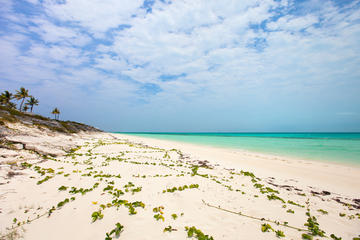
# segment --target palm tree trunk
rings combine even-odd
[[[33,105],[31,105],[31,113],[33,110]]]
[[[22,106],[25,99],[26,98],[23,98],[21,103],[20,105],[20,109],[19,109],[21,113],[22,111]]]

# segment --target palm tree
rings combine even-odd
[[[12,109],[16,109],[17,105],[13,102],[9,102],[9,104],[7,106]]]
[[[27,111],[29,108],[27,104],[25,104],[23,108],[23,111],[26,112],[27,112]]]
[[[22,106],[24,102],[24,101],[28,96],[29,98],[28,90],[23,87],[21,87],[20,90],[17,90],[15,96],[16,99],[18,100],[22,100],[20,105],[19,110],[22,111]]]
[[[57,112],[56,110],[57,114],[57,120],[59,120],[60,110],[56,108]]]
[[[9,106],[11,102],[10,103],[11,99],[13,99],[12,93],[11,93],[8,91],[4,91],[0,96],[0,102],[2,105]]]
[[[32,112],[33,110],[33,106],[35,105],[36,107],[39,103],[38,99],[34,98],[36,97],[30,96],[30,99],[26,101],[28,102],[26,104],[30,106],[30,111]]]
[[[59,118],[59,116],[60,112],[58,108],[54,108],[52,112],[50,113],[54,114],[55,120],[58,120]]]

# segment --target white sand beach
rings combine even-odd
[[[319,239],[334,238],[351,239],[360,237],[360,168],[323,162],[314,162],[204,146],[118,134],[95,133],[74,135],[72,139],[74,150],[67,150],[67,154],[27,159],[25,155],[9,163],[1,162],[0,196],[0,223],[1,239],[105,239],[121,239],[296,239],[309,238]],[[51,138],[69,145],[69,139],[65,140],[61,134]],[[10,170],[15,173],[9,175]]]
[[[0,240],[276,240],[360,240],[360,0],[142,0],[0,0]]]

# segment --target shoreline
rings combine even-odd
[[[276,158],[280,159],[282,158],[295,161],[303,161],[314,162],[344,166],[359,168],[360,168],[360,163],[356,163],[353,161],[346,160],[342,160],[324,159],[326,158],[318,159],[313,159],[302,157],[293,156],[284,154],[275,154],[264,151],[251,150],[233,147],[223,146],[217,146],[209,144],[203,143],[196,143],[178,140],[174,140],[164,139],[153,137],[149,134],[149,136],[139,136],[135,134],[119,133],[107,132],[110,134],[117,134],[142,138],[146,139],[147,138],[160,140],[173,142],[174,143],[180,143],[189,144],[206,147],[217,149],[221,149],[226,150],[242,153],[255,155],[262,155],[266,157],[272,158]]]
[[[268,148],[256,149],[247,148],[243,148],[226,144],[218,144],[215,142],[200,142],[188,140],[178,139],[171,139],[159,137],[155,135],[182,136],[190,136],[193,134],[183,134],[185,135],[178,134],[164,133],[166,134],[158,133],[119,133],[115,132],[114,134],[124,134],[122,135],[141,137],[175,142],[192,144],[207,147],[217,148],[224,149],[241,152],[245,152],[251,154],[257,154],[264,155],[276,158],[283,158],[295,160],[304,160],[314,162],[333,163],[331,164],[343,165],[360,168],[360,159],[355,158],[351,159],[347,157],[343,157],[323,156],[319,157],[319,152],[317,152],[317,155],[304,154],[297,152],[297,154],[282,151],[285,149],[274,151]],[[304,138],[282,137],[251,136],[241,136],[248,138],[262,138],[267,139],[271,138],[276,139],[302,140],[306,139],[323,140],[318,138]],[[325,140],[329,140],[346,140],[344,141],[354,140],[358,141],[360,139],[352,139],[332,138],[331,138]],[[196,135],[202,137],[220,137],[215,135],[213,136],[204,136]],[[234,136],[220,136],[223,137],[236,137]],[[355,134],[360,134],[358,133],[352,133]]]
[[[139,141],[158,146],[167,147],[174,146],[199,158],[206,159],[211,159],[211,161],[221,165],[227,165],[228,168],[244,168],[256,172],[265,176],[276,173],[280,177],[284,179],[298,178],[298,182],[307,182],[309,186],[316,181],[318,186],[330,188],[334,191],[346,193],[346,189],[351,191],[347,193],[354,194],[360,193],[352,187],[355,182],[360,190],[360,166],[347,163],[341,163],[329,161],[319,161],[297,158],[274,155],[237,149],[225,148],[186,142],[160,139],[154,138],[123,134],[115,133],[110,133],[127,138],[133,141]],[[214,154],[214,157],[209,156]]]

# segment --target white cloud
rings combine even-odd
[[[309,15],[298,17],[285,16],[280,18],[275,22],[270,22],[267,26],[269,29],[274,30],[284,30],[293,32],[297,32],[301,30],[305,29],[319,22],[319,19],[315,16],[309,14]]]
[[[82,33],[77,29],[72,28],[63,26],[58,26],[54,24],[47,20],[40,18],[36,19],[32,20],[32,23],[36,24],[36,26],[27,28],[31,31],[36,33],[40,35],[43,40],[47,43],[60,43],[68,45],[72,45],[81,46],[88,44],[92,39],[86,34]]]
[[[247,85],[254,86],[278,81],[297,82],[306,77],[305,81],[320,81],[324,75],[334,80],[332,73],[338,73],[345,70],[329,67],[339,62],[346,64],[343,60],[351,58],[356,62],[354,52],[348,51],[354,43],[347,42],[356,40],[357,33],[351,33],[348,39],[344,42],[342,38],[350,32],[348,27],[338,32],[338,36],[330,36],[335,29],[343,28],[344,16],[331,4],[323,4],[328,7],[322,10],[321,15],[326,17],[322,21],[326,24],[324,28],[314,28],[314,24],[319,23],[319,17],[311,13],[300,16],[284,16],[275,22],[271,22],[266,26],[278,32],[254,31],[248,25],[262,22],[272,16],[269,10],[278,5],[274,2],[246,2],[237,7],[233,1],[221,2],[198,1],[194,2],[178,1],[167,7],[163,4],[154,10],[152,14],[144,18],[136,19],[132,22],[132,28],[120,32],[115,39],[112,51],[126,57],[131,64],[145,66],[125,70],[125,74],[140,82],[156,82],[165,88],[165,84],[157,79],[162,74],[175,74],[187,73],[187,77],[178,80],[187,81],[192,80],[200,84],[206,82],[210,88],[214,85],[217,89],[219,80],[227,83],[223,85],[230,88]],[[248,44],[258,38],[264,39],[266,46],[264,52],[258,52],[254,49],[249,49]],[[308,29],[307,35],[303,33],[302,29]],[[343,21],[336,22],[341,17]],[[334,52],[329,52],[329,47]],[[212,71],[208,69],[217,69]]]
[[[129,66],[128,65],[125,60],[119,57],[114,57],[110,55],[105,54],[103,55],[98,56],[95,58],[96,64],[93,66],[95,67],[103,70],[110,71],[113,73],[117,74],[121,74],[123,71],[127,70]]]
[[[45,0],[44,5],[49,16],[54,17],[60,20],[73,22],[87,29],[97,37],[103,37],[102,34],[112,28],[116,28],[122,24],[128,24],[132,16],[135,15],[142,14],[144,10],[139,10],[143,3],[144,2],[141,0],[79,0],[65,1],[61,3],[53,0]]]
[[[39,0],[25,0],[28,2],[34,4],[39,4]]]

